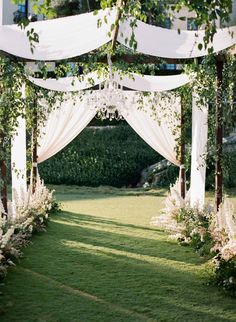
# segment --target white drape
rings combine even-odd
[[[12,196],[13,204],[16,197],[21,195],[21,193],[27,191],[26,170],[26,128],[25,119],[19,116],[17,120],[18,121],[18,125],[15,133],[12,139],[11,144],[11,164],[12,186]]]
[[[13,55],[34,60],[56,60],[69,58],[81,55],[93,50],[105,44],[111,40],[111,25],[115,23],[116,9],[111,9],[99,10],[97,16],[92,12],[68,17],[30,23],[25,30],[16,25],[8,25],[0,26],[0,50],[4,51]],[[179,34],[177,30],[170,30],[146,24],[137,20],[137,26],[134,30],[135,38],[137,42],[137,50],[145,54],[168,58],[190,58],[208,55],[207,49],[198,50],[198,44],[203,42],[205,30],[195,31],[182,30]],[[215,52],[228,48],[236,43],[236,26],[228,28],[218,29],[212,44]],[[130,39],[133,31],[130,25],[131,18],[120,23],[119,34],[117,40],[122,44],[129,47],[129,41],[126,42],[126,38]],[[32,28],[39,36],[39,43],[34,43],[35,48],[32,54],[27,34]],[[98,28],[99,23],[102,22],[102,26]]]
[[[79,91],[90,88],[96,85],[100,84],[105,81],[106,78],[102,75],[98,76],[98,72],[96,71],[94,72],[89,73],[86,75],[78,77],[80,78],[74,77],[65,77],[57,79],[47,78],[49,79],[35,78],[30,76],[28,77],[30,81],[36,85],[50,90],[57,91],[66,92]]]
[[[171,90],[179,87],[185,85],[191,81],[189,76],[185,74],[176,75],[170,76],[158,76],[140,75],[133,73],[128,76],[119,72],[114,72],[114,80],[122,86],[132,89],[140,91],[146,91],[150,92]],[[29,80],[38,86],[51,90],[66,92],[71,91],[77,91],[89,88],[95,85],[100,84],[108,79],[103,76],[98,77],[98,72],[95,72],[84,75],[84,79],[79,80],[78,78],[72,77],[67,77],[56,79],[48,79],[34,78],[30,76]],[[92,85],[89,80],[92,78],[94,81]]]
[[[170,95],[166,98],[164,97],[157,99],[156,97],[153,101],[154,94],[148,97],[144,97],[143,104],[143,108],[136,103],[132,103],[135,99],[131,96],[137,95],[130,91],[129,96],[130,103],[128,111],[123,114],[124,118],[128,123],[140,136],[144,141],[165,158],[174,164],[180,166],[176,156],[176,140],[180,134],[178,130],[176,130],[176,126],[180,125],[180,118],[181,106],[180,99]],[[175,129],[175,133],[172,131]]]
[[[61,104],[60,107],[51,112],[45,124],[41,126],[40,130],[40,134],[38,142],[38,163],[40,163],[51,157],[62,149],[68,144],[86,127],[96,114],[96,111],[88,108],[86,105],[86,99],[82,99],[78,98],[69,98]]]
[[[56,19],[30,23],[25,29],[21,29],[18,25],[8,25],[0,26],[0,50],[4,51],[13,55],[34,60],[56,60],[69,58],[81,55],[98,48],[111,40],[111,35],[108,35],[111,29],[111,24],[115,22],[116,10],[107,9],[103,10],[99,10],[96,16],[93,12]],[[33,53],[31,52],[29,40],[26,33],[32,29],[39,35],[39,43],[34,43],[35,47]],[[103,24],[98,28],[99,21]],[[107,23],[104,22],[106,18]]]
[[[133,129],[155,150],[171,162],[179,166],[179,164],[176,158],[176,153],[175,149],[176,143],[176,139],[179,134],[177,130],[173,135],[173,129],[179,124],[180,100],[170,95],[166,98],[159,98],[154,94],[143,98],[142,110],[137,102],[140,98],[138,93],[127,91],[127,103],[128,109],[124,109],[123,116]],[[83,130],[96,114],[96,110],[86,107],[86,95],[82,101],[78,98],[74,104],[74,99],[69,99],[65,102],[57,109],[50,113],[45,125],[42,125],[40,131],[41,133],[38,144],[38,163],[42,162],[57,153],[69,143]]]
[[[190,77],[185,74],[176,75],[168,76],[156,76],[144,75],[140,75],[133,73],[130,74],[130,76],[125,75],[118,72],[117,71],[114,75],[114,80],[118,83],[123,86],[137,91],[156,92],[166,91],[174,89],[179,87],[185,85],[190,82]]]
[[[205,34],[205,30],[193,31],[181,30],[180,33],[176,30],[167,29],[147,24],[140,21],[135,22],[137,26],[133,29],[130,25],[132,18],[131,18],[120,24],[119,33],[117,40],[125,46],[131,48],[129,43],[126,39],[130,39],[133,32],[137,43],[137,51],[149,55],[167,58],[193,58],[207,55],[208,51],[203,47],[201,51],[198,47],[199,43],[204,43],[203,39]],[[222,29],[218,29],[213,39],[212,44],[209,44],[208,48],[213,46],[214,52],[218,52],[229,47],[230,47],[236,43],[236,26]]]
[[[193,93],[192,108],[192,140],[191,163],[191,175],[190,200],[191,206],[198,205],[201,207],[204,205],[205,197],[205,190],[206,168],[207,139],[208,135],[208,105],[199,105],[199,99],[196,93]]]

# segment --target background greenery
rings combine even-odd
[[[223,167],[224,171],[223,182],[225,188],[232,188],[236,187],[236,151],[234,150],[232,151],[224,151],[223,156]],[[207,163],[206,189],[208,190],[212,190],[214,189],[215,177],[215,171],[214,160],[213,156],[209,156]]]
[[[40,174],[46,183],[55,184],[59,184],[91,186],[107,185],[116,187],[129,186],[135,186],[140,180],[141,172],[147,167],[158,162],[163,158],[151,148],[123,121],[120,126],[96,126],[88,127],[64,149],[53,157],[39,165]],[[152,185],[160,187],[168,187],[170,183],[173,183],[178,175],[178,168],[173,165],[163,170],[156,169],[147,175],[147,181]],[[225,188],[231,188],[236,186],[236,151],[232,150],[224,150],[224,184]],[[207,163],[207,168],[206,187],[208,191],[214,189],[214,157],[209,155]],[[92,125],[102,125],[94,120]],[[187,173],[187,180],[189,180],[189,170]],[[158,176],[158,180],[155,180],[155,176]],[[111,124],[118,124],[114,122]]]
[[[109,185],[117,187],[128,186],[134,186],[139,182],[141,173],[144,168],[161,160],[163,158],[146,144],[129,126],[123,125],[111,127],[88,127],[64,149],[53,157],[43,163],[39,167],[40,174],[46,183],[59,184],[69,184],[89,186]]]

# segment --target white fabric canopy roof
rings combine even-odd
[[[116,8],[111,9],[99,10],[97,16],[92,12],[68,17],[30,23],[25,30],[16,25],[6,25],[0,26],[0,50],[21,57],[34,60],[56,60],[69,58],[81,55],[98,48],[111,40],[111,25],[115,23],[116,13]],[[137,50],[145,54],[168,58],[192,58],[207,55],[208,53],[206,49],[198,50],[198,44],[203,42],[205,30],[195,31],[190,31],[182,30],[179,34],[177,30],[171,30],[146,24],[140,21],[136,22],[137,26],[134,30],[130,27],[131,18],[121,23],[117,40],[122,44],[129,47],[129,40],[126,44],[126,38],[130,39],[133,30],[137,43]],[[236,44],[236,26],[228,28],[218,29],[212,44],[215,53]],[[39,43],[34,43],[35,47],[32,54],[27,34],[32,28],[39,36]],[[102,25],[98,28],[98,21],[102,21]],[[107,23],[103,22],[107,19]],[[231,32],[234,32],[232,37]]]
[[[198,47],[199,43],[204,43],[203,38],[205,34],[205,30],[194,31],[182,30],[179,34],[178,30],[172,30],[150,25],[140,21],[135,22],[137,26],[133,30],[130,24],[133,18],[131,18],[120,24],[119,33],[117,40],[122,44],[130,48],[129,41],[126,42],[126,38],[130,39],[133,31],[137,42],[137,51],[146,54],[166,58],[193,58],[207,55],[208,53],[207,49],[202,48],[202,51]],[[222,29],[218,29],[213,39],[213,43],[208,46],[209,47],[213,46],[214,52],[218,52],[229,47],[230,47],[236,43],[236,26]],[[231,36],[233,31],[233,37]]]
[[[184,85],[190,82],[190,77],[185,74],[176,75],[172,76],[158,76],[140,75],[133,73],[129,76],[115,72],[114,75],[114,80],[122,86],[139,91],[155,92],[156,91],[165,91],[174,89]],[[56,79],[51,79],[49,78],[45,80],[40,78],[34,78],[30,76],[28,79],[36,85],[51,90],[67,92],[70,91],[78,91],[89,88],[93,86],[100,84],[108,79],[101,75],[99,79],[97,72],[93,72],[88,74],[84,76],[84,79],[80,80],[75,77],[67,77]],[[91,78],[93,78],[94,82],[92,86],[89,80]]]
[[[99,10],[97,16],[92,12],[68,17],[49,20],[30,23],[25,29],[21,29],[18,25],[6,25],[0,26],[0,50],[4,51],[13,55],[34,60],[56,60],[70,58],[84,54],[98,48],[111,40],[111,36],[107,35],[111,28],[111,24],[115,22],[116,10],[106,9],[104,10]],[[26,33],[33,28],[39,37],[39,43],[34,43],[35,47],[33,53],[31,52],[29,40]],[[98,29],[98,20],[102,21],[102,25]],[[107,23],[104,22],[105,15],[107,19]]]

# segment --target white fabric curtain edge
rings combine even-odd
[[[191,207],[198,206],[201,208],[204,206],[205,200],[205,192],[206,170],[207,144],[208,136],[208,105],[206,104],[199,106],[198,102],[199,98],[196,92],[193,92],[192,101],[192,137],[191,160],[191,168],[190,191],[190,203]]]

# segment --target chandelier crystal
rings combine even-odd
[[[112,64],[110,56],[108,54],[109,79],[102,85],[100,84],[98,90],[95,90],[90,93],[87,98],[87,103],[90,108],[96,109],[97,113],[97,117],[102,120],[108,119],[110,120],[123,120],[124,113],[127,113],[127,98],[124,91],[122,86],[121,86],[113,79],[112,70]]]
[[[115,119],[116,120],[123,120],[123,113],[127,110],[126,103],[126,97],[122,87],[117,84],[114,80],[109,80],[105,82],[103,86],[99,84],[99,90],[92,91],[88,96],[87,101],[89,107],[97,110],[97,117],[102,120],[109,119],[110,121]]]

